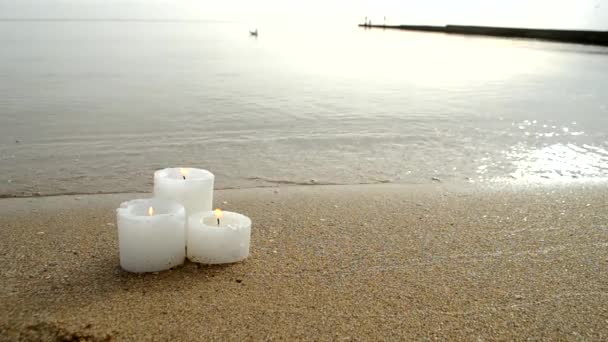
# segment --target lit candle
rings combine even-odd
[[[202,211],[208,211],[212,210],[213,193],[214,183],[214,175],[210,172],[206,170],[193,168],[168,168],[159,170],[154,173],[154,196],[160,198],[164,198],[173,200],[183,205],[187,215]]]
[[[222,211],[217,209],[214,211],[200,212],[190,216],[188,220],[188,229],[187,256],[191,261],[208,264],[214,264],[231,263],[243,260],[248,257],[249,251],[252,220],[245,216],[234,212]]]
[[[132,272],[155,272],[169,269],[183,263],[185,258],[185,225],[186,221],[185,210],[182,205],[169,200],[153,198],[151,199],[137,199],[122,203],[117,210],[117,218],[120,264],[123,269]]]

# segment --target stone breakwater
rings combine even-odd
[[[515,38],[538,39],[552,41],[608,46],[608,31],[565,30],[551,29],[513,28],[501,27],[477,26],[451,25],[439,26],[417,25],[370,25],[360,24],[359,27],[374,28],[383,28],[430,32],[436,32],[454,34],[478,35]]]

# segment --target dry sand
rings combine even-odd
[[[238,264],[210,267],[189,263],[173,270],[154,274],[129,274],[119,268],[114,210],[121,201],[148,194],[49,197],[0,200],[0,339],[9,340],[87,339],[92,340],[312,340],[483,339],[608,340],[608,193],[605,188],[582,187],[485,190],[450,188],[440,184],[431,186],[404,185],[296,187],[216,191],[216,205],[251,216],[254,224],[250,259]]]

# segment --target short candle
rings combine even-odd
[[[185,210],[181,204],[165,199],[151,198],[153,199],[137,199],[122,203],[117,210],[117,220],[120,264],[123,269],[132,272],[155,272],[169,269],[183,263],[185,258],[185,225],[186,221]]]
[[[232,263],[240,261],[248,257],[249,251],[252,220],[245,216],[234,212],[216,210],[214,211],[200,212],[190,216],[188,220],[188,230],[187,253],[188,258],[192,261],[207,264],[215,264]]]
[[[194,168],[168,168],[155,171],[154,176],[154,196],[160,198],[170,199],[183,205],[187,215],[202,211],[210,211],[212,208],[214,181],[214,175],[210,172],[206,170]]]

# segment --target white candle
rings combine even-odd
[[[122,203],[117,210],[117,220],[120,264],[123,269],[132,272],[155,272],[165,270],[183,263],[185,258],[185,229],[186,219],[184,207],[180,204],[164,199],[153,198],[151,199],[138,199]]]
[[[213,193],[214,183],[214,175],[210,172],[206,170],[193,168],[168,168],[159,170],[154,173],[154,196],[160,198],[164,198],[173,200],[183,205],[187,215],[202,211],[208,211],[212,210]]]
[[[190,216],[188,220],[188,229],[187,256],[191,261],[208,264],[214,264],[231,263],[243,260],[248,257],[251,231],[251,220],[246,216],[236,213],[226,211],[222,212],[218,209],[215,211],[200,212]]]

